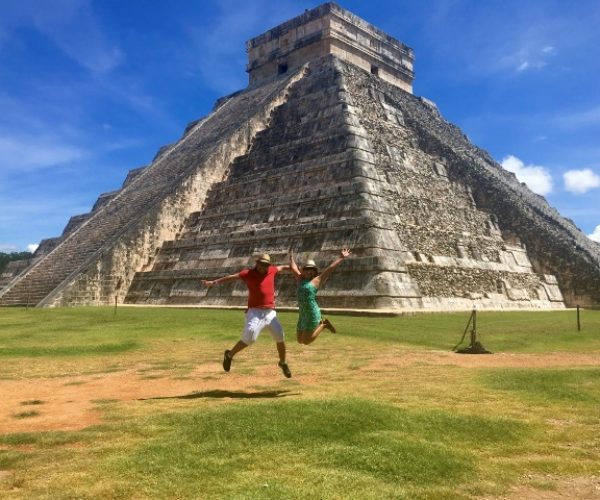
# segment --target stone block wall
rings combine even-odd
[[[0,290],[6,286],[14,279],[20,274],[31,264],[33,259],[24,259],[9,262],[8,263],[0,275]]]
[[[334,258],[342,246],[351,246],[355,257],[345,262],[319,294],[323,307],[344,308],[442,309],[489,308],[564,308],[561,292],[553,277],[534,272],[525,247],[515,237],[506,237],[492,207],[481,206],[476,201],[470,179],[458,176],[444,156],[432,155],[422,148],[420,131],[413,129],[406,109],[384,90],[381,80],[332,56],[310,63],[310,73],[294,85],[285,104],[277,109],[268,128],[259,133],[247,154],[235,159],[226,178],[211,187],[202,210],[189,216],[180,237],[163,245],[150,271],[137,273],[125,301],[156,304],[245,305],[246,289],[241,282],[206,291],[199,281],[233,273],[253,264],[253,255],[268,251],[278,264],[286,264],[288,249],[293,248],[300,262],[310,257],[323,267]],[[278,305],[295,305],[295,285],[291,276],[278,278],[277,297]],[[396,88],[398,92],[423,106],[423,102]],[[428,114],[438,120],[442,118],[428,105]]]
[[[126,302],[164,304],[183,303],[243,305],[246,299],[245,287],[233,285],[209,291],[200,286],[199,280],[236,272],[252,263],[254,254],[268,251],[279,264],[286,264],[288,249],[293,248],[301,261],[313,257],[322,267],[335,258],[342,246],[352,246],[356,257],[337,272],[338,283],[347,285],[333,293],[323,292],[323,302],[332,307],[378,307],[389,300],[381,296],[385,273],[392,275],[405,273],[405,268],[397,266],[397,261],[374,258],[387,237],[374,228],[368,210],[373,204],[366,180],[361,151],[355,147],[362,140],[349,111],[341,75],[332,56],[310,64],[310,74],[295,84],[286,103],[276,110],[269,127],[258,134],[250,150],[232,163],[227,178],[211,187],[202,211],[188,218],[184,231],[176,241],[166,242],[157,257],[152,271],[137,274],[127,296]],[[282,305],[295,305],[295,283],[289,274],[278,281],[278,302]],[[405,276],[402,295],[418,296],[416,290],[410,291],[410,280]],[[404,300],[395,289],[388,292],[395,297],[391,301]]]

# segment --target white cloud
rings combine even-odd
[[[27,251],[34,253],[37,249],[39,246],[39,244],[28,244],[27,247]]]
[[[588,235],[589,238],[594,241],[600,243],[600,225],[597,225],[595,229],[592,234]]]
[[[50,137],[16,136],[11,137],[4,135],[0,135],[0,165],[7,170],[31,170],[65,164],[78,160],[85,156],[86,152],[80,148]]]
[[[582,170],[570,170],[563,174],[563,177],[566,189],[571,192],[577,194],[582,194],[592,189],[600,187],[600,176],[596,174],[590,169],[584,169]]]
[[[516,72],[522,72],[529,69],[539,69],[544,68],[548,64],[545,60],[537,59],[531,60],[526,60],[520,63],[516,68]],[[519,60],[519,57],[515,55],[515,59]]]
[[[109,152],[127,150],[133,148],[138,147],[143,144],[143,140],[138,138],[139,139],[128,138],[130,139],[124,139],[111,142],[106,144],[103,148],[103,150]]]
[[[501,163],[502,167],[509,171],[514,173],[519,181],[524,183],[534,192],[540,195],[546,195],[552,192],[553,186],[553,182],[552,177],[546,167],[531,164],[526,166],[523,161],[513,155],[509,155],[504,158]]]
[[[515,70],[518,74],[526,71],[539,70],[547,66],[556,54],[554,47],[550,46],[540,47],[540,42],[534,39],[532,40],[523,40],[512,46],[505,46],[503,54],[497,57],[488,63],[494,71],[510,72]]]

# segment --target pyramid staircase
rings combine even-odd
[[[228,165],[234,157],[246,151],[258,131],[265,126],[273,109],[282,103],[289,88],[305,71],[301,69],[260,87],[236,94],[219,102],[216,110],[204,119],[190,127],[178,142],[162,151],[152,164],[143,170],[117,194],[96,210],[63,238],[54,249],[41,257],[27,270],[0,291],[0,305],[50,305],[107,302],[112,300],[113,295],[124,294],[136,269],[152,261],[155,251],[166,237],[172,237],[179,231],[186,216],[195,208],[201,207],[208,186],[223,176]],[[134,268],[120,265],[134,254]]]

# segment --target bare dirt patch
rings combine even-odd
[[[185,377],[174,376],[169,372],[158,370],[152,378],[148,378],[150,366],[140,364],[120,372],[66,377],[13,380],[0,380],[0,433],[29,432],[56,430],[78,430],[101,422],[102,416],[98,406],[105,402],[132,402],[145,399],[193,398],[195,394],[204,393],[206,397],[219,397],[225,400],[248,397],[267,397],[275,390],[293,389],[299,385],[305,388],[323,385],[319,372],[310,373],[309,365],[319,362],[312,360],[316,355],[314,350],[298,352],[291,364],[294,375],[290,386],[272,360],[261,356],[236,364],[230,373],[224,373],[219,362],[200,364]],[[596,354],[574,353],[465,355],[442,351],[414,351],[397,350],[387,351],[373,350],[372,354],[362,352],[368,358],[366,363],[352,372],[352,376],[358,376],[362,373],[385,373],[399,368],[423,365],[438,366],[451,365],[470,368],[513,367],[527,368],[589,366],[600,366],[600,357]],[[26,418],[15,418],[16,414],[33,408],[40,414]]]
[[[277,366],[258,366],[252,375],[232,372],[225,375],[219,362],[199,366],[191,373],[189,379],[173,378],[168,374],[160,378],[144,379],[143,366],[136,366],[122,372],[99,375],[53,378],[44,378],[21,380],[0,380],[0,395],[2,402],[0,409],[0,433],[31,432],[57,430],[79,430],[101,422],[101,415],[98,409],[98,403],[105,401],[129,402],[143,399],[189,397],[196,393],[209,393],[218,391],[223,399],[228,399],[230,392],[232,400],[244,393],[251,397],[259,392],[255,387],[272,387],[274,383],[281,383],[282,376]],[[26,408],[23,403],[32,400],[44,401],[35,407],[39,415],[24,419],[16,419],[14,415]],[[293,381],[303,383],[311,383],[311,377]]]
[[[544,477],[543,480],[553,488],[551,489],[539,489],[529,485],[522,485],[512,488],[508,494],[499,498],[498,500],[522,500],[520,499],[535,500],[596,500],[600,499],[600,477],[596,476],[585,477],[563,478]]]

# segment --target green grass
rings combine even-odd
[[[269,497],[306,498],[306,482],[312,471],[326,470],[328,474],[320,480],[320,492],[328,491],[332,496],[349,475],[354,478],[353,493],[358,498],[373,498],[373,486],[378,493],[414,497],[416,487],[432,489],[453,482],[463,482],[478,472],[476,455],[464,446],[488,451],[509,448],[526,439],[531,432],[529,426],[510,420],[448,414],[444,412],[409,412],[396,407],[363,400],[350,399],[342,401],[281,401],[219,409],[210,412],[194,411],[161,417],[151,424],[159,429],[158,436],[133,451],[108,461],[113,471],[133,473],[139,483],[148,475],[154,478],[153,486],[145,491],[145,495],[166,498],[200,496],[233,496],[241,490],[247,491],[249,497],[264,495],[261,484],[269,484]],[[196,480],[200,471],[217,479],[200,485]],[[255,472],[240,484],[237,479],[240,471]],[[266,459],[283,473],[275,473],[263,464]],[[292,473],[297,468],[307,471],[307,477]],[[183,479],[175,483],[167,479],[175,476]]]
[[[20,463],[19,462],[23,460],[23,454],[21,453],[10,451],[0,450],[0,470],[13,468]]]
[[[537,352],[595,350],[600,350],[600,311],[582,311],[582,330],[577,332],[576,313],[572,311],[561,311],[541,312],[477,312],[477,326],[478,338],[488,350],[495,352]],[[422,314],[392,318],[356,317],[343,317],[331,316],[332,321],[342,329],[346,335],[363,338],[367,337],[385,342],[394,341],[413,346],[450,350],[459,342],[469,320],[470,313],[455,313],[451,314]],[[468,345],[470,329],[465,338],[463,346]]]
[[[491,370],[482,376],[482,382],[492,389],[515,393],[531,401],[574,404],[591,404],[600,409],[600,368],[580,368],[578,369],[564,369],[524,370],[520,369],[504,370]]]
[[[571,479],[597,477],[600,456],[600,312],[582,311],[582,332],[576,332],[575,312],[478,313],[478,336],[487,349],[501,354],[477,358],[448,353],[462,335],[470,314],[426,314],[384,318],[330,315],[340,334],[325,334],[312,346],[287,345],[294,378],[287,380],[276,370],[273,343],[267,334],[235,360],[231,374],[223,374],[218,365],[223,349],[237,341],[244,319],[241,311],[139,308],[88,308],[28,310],[0,308],[0,384],[27,383],[57,379],[57,385],[71,391],[85,391],[92,381],[125,372],[133,385],[185,380],[191,390],[154,398],[121,400],[116,392],[105,397],[92,392],[87,397],[102,423],[78,431],[0,432],[0,498],[291,498],[393,498],[418,499],[520,498],[511,488],[522,485],[542,491],[563,489]],[[31,426],[56,404],[52,395],[31,394],[22,397],[8,413],[15,422]],[[537,359],[537,364],[502,368],[487,365],[522,352]],[[295,313],[278,313],[289,338],[294,339]],[[586,367],[575,359],[580,354],[599,357],[599,362]],[[557,355],[575,361],[551,365]],[[540,366],[539,358],[550,354],[548,367]],[[253,386],[245,382],[248,376],[257,378]],[[466,363],[452,363],[454,356]]]
[[[69,356],[107,354],[141,349],[146,345],[156,342],[193,340],[201,333],[210,332],[209,340],[226,341],[239,334],[243,319],[243,311],[232,311],[185,309],[162,309],[120,308],[114,316],[112,308],[96,308],[34,309],[0,308],[0,356]],[[582,332],[577,331],[575,311],[535,312],[479,312],[477,317],[478,337],[489,350],[501,352],[539,352],[581,350],[600,350],[600,311],[582,311]],[[343,332],[346,338],[375,340],[436,349],[450,350],[460,339],[468,321],[470,313],[422,314],[396,317],[329,316]],[[289,337],[294,337],[296,313],[280,312],[279,316]]]
[[[80,356],[118,353],[141,348],[138,343],[129,341],[115,344],[106,344],[84,345],[78,346],[68,345],[55,347],[41,346],[17,347],[12,347],[0,348],[0,357],[42,357],[65,356]]]
[[[79,442],[85,439],[85,433],[73,432],[37,432],[33,433],[20,433],[0,434],[0,445],[20,446],[27,445],[34,445],[40,449],[45,448],[50,448]]]

